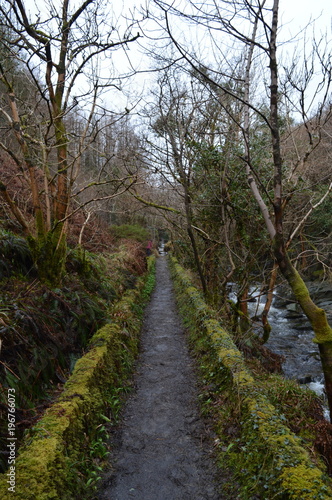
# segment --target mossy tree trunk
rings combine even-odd
[[[59,221],[65,217],[69,204],[66,174],[66,136],[62,118],[53,118],[57,124],[58,163],[60,171],[57,193],[52,207],[49,203],[48,207],[51,212],[45,214],[38,185],[37,169],[27,140],[21,126],[17,102],[14,90],[0,64],[0,76],[8,91],[9,102],[13,123],[13,130],[22,153],[29,181],[35,222],[32,228],[9,194],[5,185],[1,182],[0,189],[2,197],[9,205],[16,218],[24,230],[40,279],[51,284],[56,284],[61,278],[63,273],[66,255],[65,222],[54,224],[55,216]],[[55,106],[54,115],[59,115],[59,110]]]
[[[308,288],[300,275],[291,262],[282,238],[281,239],[280,235],[275,237],[274,246],[275,255],[281,271],[290,286],[294,295],[311,324],[313,329],[314,335],[313,341],[318,344],[325,382],[325,388],[331,416],[332,418],[332,329],[328,322],[327,316],[325,310],[317,306],[313,301],[310,295]]]
[[[60,282],[65,270],[66,258],[67,254],[66,235],[62,230],[61,225],[58,226],[55,231],[46,232],[44,236],[34,237],[32,235],[28,236],[28,242],[38,273],[40,279],[44,282],[54,286]]]
[[[270,130],[274,173],[274,197],[272,202],[274,217],[273,221],[270,212],[260,192],[250,160],[250,146],[249,123],[250,97],[249,93],[250,83],[250,73],[253,51],[256,44],[255,37],[256,23],[254,25],[253,34],[248,48],[245,84],[245,102],[249,105],[245,106],[243,131],[246,145],[246,162],[248,183],[264,218],[267,229],[271,239],[274,256],[277,264],[282,274],[287,281],[294,295],[311,324],[314,332],[314,341],[318,344],[325,382],[325,386],[331,417],[332,415],[332,329],[328,322],[325,311],[316,305],[313,301],[306,285],[289,258],[288,247],[285,243],[283,220],[283,214],[286,204],[283,194],[283,161],[281,152],[279,106],[277,51],[277,38],[278,22],[279,0],[273,0],[272,19],[270,27],[267,53],[269,58],[270,80],[270,115],[267,121]],[[264,332],[264,341],[269,333],[269,327],[266,314],[263,318]],[[261,14],[258,10],[256,17],[256,22],[261,18]]]
[[[23,0],[3,2],[0,8],[4,25],[10,35],[4,37],[3,45],[10,47],[10,58],[17,56],[19,67],[24,63],[35,84],[33,88],[37,96],[32,105],[25,106],[15,95],[14,87],[18,87],[14,75],[0,65],[0,80],[5,85],[9,101],[10,113],[4,114],[23,154],[17,156],[16,149],[9,150],[4,144],[0,144],[11,156],[23,174],[24,179],[28,183],[33,207],[34,221],[27,220],[11,198],[5,185],[0,182],[0,196],[5,200],[16,219],[24,229],[41,279],[54,283],[60,280],[63,273],[66,256],[66,241],[68,218],[80,208],[70,211],[73,187],[78,176],[83,152],[96,138],[87,139],[91,124],[94,119],[96,100],[102,88],[110,86],[110,81],[100,82],[97,74],[91,74],[91,61],[110,54],[116,48],[137,40],[139,34],[132,36],[126,33],[122,39],[116,35],[117,29],[109,27],[112,31],[98,29],[97,20],[107,15],[102,3],[91,0],[78,1],[62,0],[55,5],[51,0],[45,0],[44,7],[36,19],[29,13],[28,3]],[[79,100],[84,98],[84,115],[86,110],[86,96],[91,106],[83,132],[73,147],[69,145],[70,135],[67,130],[68,121],[66,117],[73,106],[81,105]],[[91,88],[81,95],[76,83],[83,73]],[[39,81],[43,73],[45,77],[44,82]],[[85,204],[94,201],[93,195]],[[106,158],[105,165],[110,161]],[[76,95],[72,100],[74,90]]]
[[[52,202],[42,202],[42,197],[38,183],[36,160],[31,153],[31,148],[20,122],[20,116],[14,89],[4,70],[0,66],[0,78],[7,88],[12,120],[12,127],[24,159],[24,166],[28,175],[32,199],[35,222],[33,227],[25,221],[23,214],[18,212],[16,207],[9,196],[4,185],[1,193],[4,199],[13,207],[12,211],[25,230],[34,261],[41,279],[50,283],[56,283],[60,280],[63,273],[66,255],[66,221],[70,200],[68,184],[67,146],[68,142],[64,117],[64,109],[63,100],[66,77],[66,61],[68,53],[68,40],[70,24],[68,22],[68,0],[63,3],[62,17],[61,44],[58,63],[53,62],[50,44],[51,37],[39,30],[35,30],[30,24],[22,2],[18,2],[18,8],[22,17],[22,22],[28,35],[36,42],[44,47],[46,66],[46,83],[50,100],[50,123],[53,123],[55,135],[55,147],[57,154],[57,188],[52,190]],[[57,74],[57,78],[55,86],[52,80],[52,74],[55,67]],[[44,185],[50,183],[45,170],[44,173],[45,179]],[[41,60],[45,57],[41,55]]]
[[[315,304],[312,299],[306,285],[300,275],[292,264],[284,240],[283,217],[283,212],[285,204],[283,199],[282,180],[283,182],[282,168],[283,164],[282,159],[280,141],[279,115],[278,110],[279,103],[278,80],[278,71],[276,50],[277,46],[276,40],[277,36],[278,20],[279,0],[274,0],[273,6],[269,48],[270,70],[270,126],[272,142],[272,146],[274,170],[274,199],[273,204],[275,219],[274,223],[275,233],[270,231],[270,235],[272,239],[274,254],[280,270],[291,288],[294,295],[311,324],[314,332],[314,340],[319,346],[320,355],[325,382],[325,387],[331,416],[332,418],[332,329],[327,320],[326,312]]]

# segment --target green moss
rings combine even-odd
[[[321,481],[321,477],[317,469],[306,467],[302,464],[296,466],[290,467],[283,471],[280,477],[281,483],[285,491],[289,492],[289,498],[294,499],[313,500],[311,499],[328,498],[326,495],[328,493],[326,488],[322,488]]]
[[[61,474],[65,467],[63,452],[59,446],[58,437],[49,437],[39,442],[33,443],[28,451],[22,453],[17,469],[15,498],[30,500],[38,498],[38,500],[55,499],[59,498],[54,478],[55,477],[61,482]],[[2,498],[11,498],[11,496],[3,492]]]
[[[40,280],[53,285],[59,284],[64,274],[67,251],[67,248],[65,236],[61,230],[62,225],[59,225],[55,231],[43,232],[36,237],[29,236],[27,239]]]
[[[320,469],[311,459],[301,439],[290,430],[283,415],[279,414],[275,407],[267,398],[264,386],[261,382],[257,382],[248,368],[242,355],[235,345],[232,338],[216,319],[216,314],[205,304],[201,295],[192,285],[185,272],[172,258],[171,265],[179,306],[185,322],[191,333],[191,338],[201,357],[201,367],[204,363],[204,382],[209,384],[210,390],[205,396],[205,408],[210,403],[211,412],[218,417],[217,432],[221,444],[219,454],[222,467],[226,464],[234,471],[234,483],[238,484],[240,492],[234,493],[234,497],[249,500],[257,496],[261,498],[279,498],[284,500],[295,499],[299,500],[312,498],[326,500],[332,497],[331,485],[324,468]],[[235,438],[229,433],[229,429],[236,429]],[[210,394],[213,389],[216,395]]]
[[[293,292],[295,296],[312,325],[315,335],[314,342],[322,344],[325,343],[332,342],[332,329],[327,320],[326,312],[322,309],[315,305],[310,296],[307,286],[297,271],[295,269],[289,280]]]
[[[88,453],[89,436],[100,422],[100,414],[105,411],[107,397],[123,380],[128,374],[136,355],[141,322],[136,316],[135,304],[145,304],[148,298],[145,286],[147,275],[139,280],[136,290],[131,290],[110,312],[111,322],[96,332],[90,343],[91,347],[87,354],[77,361],[74,370],[57,402],[46,411],[43,417],[27,435],[16,462],[16,485],[15,498],[19,500],[48,500],[53,499],[70,500],[81,497],[87,487],[79,481],[83,471],[77,469],[84,455],[84,449]],[[0,497],[6,500],[14,497],[8,490],[7,477],[4,473],[0,479]],[[148,273],[154,274],[154,267],[151,260]],[[151,292],[151,280],[148,288]]]
[[[240,370],[234,375],[234,379],[235,383],[236,383],[243,387],[250,386],[253,384],[254,380],[253,376],[246,370]]]

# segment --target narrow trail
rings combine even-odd
[[[208,432],[199,416],[193,364],[189,355],[181,322],[177,311],[166,257],[160,257],[157,261],[156,286],[146,312],[143,326],[141,350],[135,382],[136,389],[127,402],[117,444],[111,458],[114,469],[106,474],[97,498],[101,500],[218,500],[222,498],[216,489],[216,472],[209,446]]]

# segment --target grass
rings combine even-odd
[[[7,419],[6,399],[8,386],[16,390],[17,412],[17,437],[19,442],[23,437],[25,430],[36,422],[40,415],[56,396],[73,369],[74,361],[82,355],[95,331],[109,321],[109,311],[113,304],[128,290],[134,287],[138,279],[146,269],[145,249],[140,243],[133,241],[114,248],[111,254],[94,254],[79,247],[69,250],[66,269],[68,273],[57,287],[49,287],[39,281],[25,240],[7,231],[0,231],[0,284],[1,288],[0,303],[0,336],[2,341],[0,371],[0,443],[1,449],[5,449],[5,442]],[[0,454],[0,471],[6,469],[6,457]]]

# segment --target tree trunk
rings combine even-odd
[[[283,229],[283,207],[282,184],[282,160],[280,142],[278,103],[279,96],[278,91],[278,71],[276,51],[277,46],[276,41],[277,35],[279,0],[274,0],[273,4],[271,33],[269,46],[270,66],[270,74],[271,78],[270,87],[270,126],[272,141],[272,145],[274,169],[274,200],[273,205],[274,209],[276,233],[272,239],[273,244],[274,254],[281,272],[286,279],[302,309],[312,326],[314,333],[314,337],[313,341],[319,345],[320,356],[324,375],[326,392],[330,411],[330,419],[332,416],[332,329],[327,320],[326,312],[312,301],[307,287],[303,280],[291,262],[284,242]]]
[[[281,271],[291,288],[294,295],[311,324],[314,332],[314,336],[313,341],[318,344],[325,382],[325,388],[332,422],[332,329],[327,320],[326,312],[315,304],[312,299],[305,283],[298,272],[292,264],[290,260],[282,240],[276,237],[274,244],[275,254]]]
[[[278,271],[278,265],[275,263],[271,273],[267,294],[267,298],[262,314],[263,335],[262,340],[262,344],[266,343],[269,339],[271,328],[270,324],[268,320],[268,315],[273,299],[273,292],[275,287]]]
[[[243,333],[247,332],[250,326],[250,322],[248,312],[248,301],[249,287],[248,283],[246,283],[238,300],[240,314],[239,323],[239,328],[241,333]]]
[[[56,285],[60,282],[64,272],[67,252],[66,237],[60,225],[53,231],[49,231],[42,237],[36,237],[28,236],[28,243],[32,253],[33,259],[37,268],[39,277],[42,281],[52,285]]]
[[[194,258],[196,266],[200,279],[204,295],[208,294],[207,293],[207,288],[204,274],[202,268],[196,243],[196,242],[192,228],[191,222],[187,221],[188,225],[187,226],[187,231],[191,242],[194,255]]]

